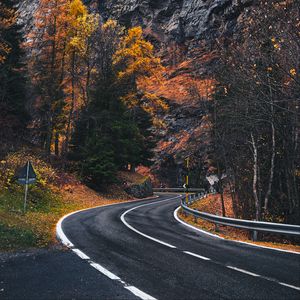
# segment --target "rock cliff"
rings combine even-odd
[[[229,33],[235,30],[236,24],[239,16],[245,9],[252,4],[253,0],[159,0],[93,0],[88,2],[99,3],[99,9],[104,18],[113,18],[119,20],[119,22],[127,26],[134,26],[141,25],[152,38],[162,43],[170,43],[170,41],[174,41],[178,43],[185,43],[188,41],[203,39],[209,41],[220,35],[220,31]]]
[[[154,44],[166,67],[165,82],[159,85],[154,83],[144,87],[150,92],[155,93],[166,101],[170,107],[169,111],[165,114],[160,116],[163,126],[155,131],[160,139],[156,151],[155,164],[151,171],[155,174],[157,184],[178,185],[182,184],[182,169],[183,157],[192,156],[192,166],[204,175],[206,171],[205,162],[209,146],[210,124],[207,114],[214,83],[211,75],[217,55],[215,51],[215,43],[217,38],[221,36],[230,36],[239,30],[239,20],[244,15],[255,0],[89,0],[85,0],[86,4],[99,11],[104,20],[111,18],[117,20],[122,24],[128,27],[142,25],[147,38]],[[24,0],[21,9],[22,15],[26,23],[30,25],[30,14],[39,0]]]
[[[196,170],[196,175],[198,179],[206,173],[206,166],[207,154],[209,150],[210,123],[207,114],[214,83],[211,75],[217,55],[215,51],[215,41],[222,36],[230,37],[239,30],[239,20],[247,13],[247,9],[254,1],[248,0],[115,0],[90,1],[99,4],[99,9],[104,19],[111,18],[116,19],[122,24],[128,27],[138,25],[143,27],[148,39],[155,45],[167,68],[165,83],[158,85],[148,85],[146,89],[160,96],[169,104],[170,108],[166,114],[160,116],[164,125],[156,131],[159,141],[156,151],[155,163],[151,171],[158,184],[181,185],[183,180],[183,159],[187,156],[191,156],[192,166]],[[192,184],[203,184],[196,180],[192,180]]]

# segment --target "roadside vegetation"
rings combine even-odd
[[[299,240],[291,238],[285,238],[279,235],[271,234],[264,233],[264,234],[259,233],[259,241],[254,242],[252,239],[252,234],[249,230],[244,230],[228,226],[224,226],[220,225],[216,227],[213,223],[203,220],[199,218],[195,219],[195,217],[190,215],[184,214],[180,209],[179,213],[179,217],[186,222],[194,226],[220,236],[226,239],[243,241],[259,245],[264,246],[300,252]],[[220,201],[220,197],[219,193],[214,195],[209,195],[205,198],[192,204],[190,207],[194,209],[216,215],[222,215],[222,205]],[[227,215],[225,216],[234,218],[234,213],[231,196],[227,193],[224,193],[224,203]]]
[[[219,190],[222,195],[223,187],[230,185],[234,217],[266,221],[299,224],[300,184],[299,117],[300,113],[299,98],[300,87],[299,52],[299,27],[299,1],[263,1],[253,6],[245,18],[241,23],[243,31],[236,34],[230,39],[224,38],[219,40],[219,57],[217,69],[215,73],[216,85],[211,110],[213,147],[209,159],[211,169],[219,178]],[[223,215],[228,213],[223,209]]]
[[[8,251],[13,250],[24,249],[32,247],[47,247],[56,244],[55,233],[55,226],[57,222],[63,215],[76,210],[97,206],[115,203],[133,199],[119,187],[120,183],[111,185],[102,193],[97,193],[83,184],[76,178],[72,175],[61,171],[51,166],[45,159],[42,152],[38,154],[28,151],[20,151],[9,155],[0,162],[0,250]],[[37,183],[30,185],[28,196],[28,203],[26,215],[23,213],[24,193],[24,186],[19,184],[16,180],[15,175],[16,170],[24,165],[27,160],[31,161],[37,175]],[[143,181],[144,177],[134,173],[126,172],[121,172],[118,176],[119,180],[128,184],[138,183]]]

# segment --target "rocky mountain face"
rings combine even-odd
[[[154,93],[164,99],[169,105],[169,111],[161,115],[162,126],[156,130],[159,140],[156,152],[155,163],[151,171],[157,184],[178,185],[182,184],[183,158],[191,155],[192,166],[200,173],[206,173],[205,161],[209,150],[210,122],[207,114],[214,83],[211,75],[217,56],[215,49],[216,40],[221,36],[230,36],[239,30],[239,21],[247,12],[248,7],[253,4],[256,0],[85,0],[86,4],[93,9],[99,10],[100,14],[104,20],[111,18],[117,20],[123,25],[128,27],[135,26],[142,26],[147,38],[154,44],[166,67],[165,81],[159,84],[153,83],[143,87],[149,92]],[[21,6],[21,12],[26,24],[30,24],[30,15],[39,0],[24,0]],[[192,184],[202,184],[196,181]]]
[[[239,30],[239,21],[247,12],[248,7],[253,4],[254,0],[105,0],[89,1],[99,5],[99,10],[104,19],[112,18],[117,20],[122,24],[128,27],[135,26],[142,26],[148,38],[155,46],[167,68],[164,82],[158,85],[153,83],[144,88],[161,97],[169,104],[170,108],[168,112],[160,116],[163,122],[163,126],[157,130],[159,141],[156,151],[155,163],[151,170],[157,185],[163,184],[170,185],[181,185],[183,180],[183,166],[185,157],[191,156],[192,168],[194,168],[197,179],[204,177],[207,170],[206,162],[210,146],[210,130],[211,126],[208,116],[209,103],[213,89],[214,82],[211,75],[217,56],[215,49],[216,39],[222,36],[230,37]],[[192,184],[203,184],[198,180],[193,180]]]
[[[117,19],[123,24],[129,26],[142,25],[145,29],[150,31],[153,36],[163,42],[176,41],[180,43],[189,40],[204,38],[211,38],[218,36],[221,23],[225,24],[225,30],[233,30],[239,16],[243,10],[253,2],[253,0],[155,0],[97,0],[99,3],[100,10],[104,16]],[[88,2],[95,2],[95,0]]]

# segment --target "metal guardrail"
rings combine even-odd
[[[186,190],[186,189],[178,187],[179,188],[153,188],[153,191],[156,192],[185,192]],[[204,193],[205,191],[205,189],[201,188],[188,188],[189,192],[193,193],[197,192],[200,193],[198,192]]]
[[[200,218],[213,223],[216,224],[224,225],[243,229],[247,229],[254,232],[253,239],[256,241],[257,231],[260,231],[295,236],[300,237],[300,226],[287,224],[266,222],[238,219],[219,216],[199,211],[191,208],[187,206],[185,202],[185,198],[182,198],[181,206],[184,212],[192,215],[197,218]],[[188,205],[194,202],[202,199],[208,195],[197,195],[193,198],[189,196]]]

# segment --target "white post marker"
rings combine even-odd
[[[24,201],[23,210],[24,214],[26,213],[27,199],[28,192],[28,188],[29,184],[34,184],[32,183],[36,182],[36,178],[37,176],[29,160],[27,162],[23,168],[19,171],[17,175],[18,181],[20,184],[25,185],[25,190]]]
[[[24,204],[24,214],[26,213],[27,197],[28,192],[29,176],[29,160],[27,163],[26,175],[25,188]]]

